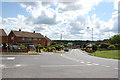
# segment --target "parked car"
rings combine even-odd
[[[65,46],[64,51],[68,52],[69,50],[70,49],[66,47]]]
[[[12,46],[14,50],[20,50],[20,47],[16,45],[14,45]]]

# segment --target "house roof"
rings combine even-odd
[[[16,35],[14,36],[21,37],[26,37],[39,38],[43,38],[44,36],[39,33],[28,32],[18,31],[13,31],[12,29],[12,32]]]
[[[0,36],[7,36],[7,35],[3,29],[0,29]]]
[[[45,38],[47,41],[51,41],[51,39],[49,39],[46,35]]]

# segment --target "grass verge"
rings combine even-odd
[[[107,50],[103,51],[98,51],[91,53],[88,54],[90,55],[100,57],[107,58],[116,59],[120,59],[120,50]]]

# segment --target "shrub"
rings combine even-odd
[[[49,48],[46,48],[48,52],[52,52],[53,48],[51,47],[47,47]]]
[[[46,52],[48,50],[46,48],[42,48],[44,49],[42,50]]]
[[[25,45],[21,44],[20,43],[20,47],[19,45],[20,49],[25,49]]]
[[[92,50],[96,51],[97,49],[97,45],[92,45]]]
[[[102,43],[99,48],[108,48],[109,44],[107,43]]]
[[[10,43],[8,46],[9,50],[13,50],[13,47]]]
[[[115,47],[115,45],[110,45],[109,44],[108,49],[114,49]]]
[[[120,49],[120,44],[115,44],[115,47],[119,49]]]

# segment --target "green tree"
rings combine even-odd
[[[70,42],[66,45],[71,48],[73,44],[73,43]]]
[[[109,39],[109,42],[112,44],[120,44],[120,34],[116,35],[115,35]]]

